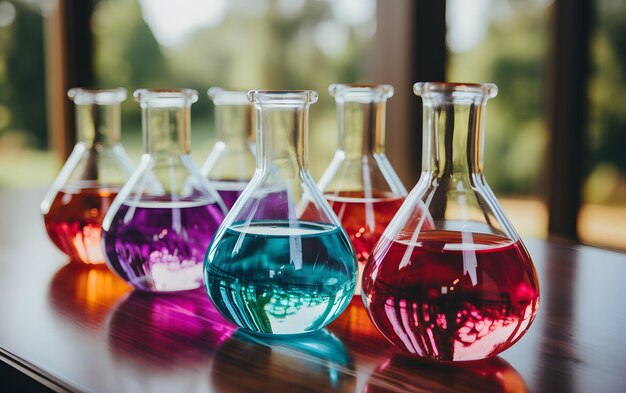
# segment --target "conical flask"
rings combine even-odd
[[[247,98],[247,92],[241,91],[229,91],[216,87],[211,87],[207,93],[212,100],[215,107],[215,118],[217,141],[201,169],[202,175],[209,179],[226,205],[230,209],[254,174],[255,164],[255,157],[251,147],[251,143],[253,128],[253,107]]]
[[[226,217],[207,251],[205,266],[205,283],[208,294],[219,311],[228,319],[240,327],[256,332],[280,334],[294,334],[317,330],[336,318],[348,304],[353,295],[357,268],[354,251],[336,216],[317,188],[309,173],[307,161],[308,115],[309,105],[317,101],[318,95],[313,91],[251,91],[248,95],[255,106],[257,127],[257,152],[256,171],[251,181]]]
[[[416,83],[413,91],[423,99],[423,149],[421,177],[375,247],[367,262],[363,277],[363,300],[371,320],[384,336],[403,350],[420,357],[448,361],[473,360],[494,356],[512,345],[522,337],[534,319],[539,303],[539,284],[535,269],[528,252],[502,210],[483,175],[483,149],[486,101],[498,92],[494,84]]]
[[[199,288],[202,284],[202,264],[204,255],[212,237],[224,217],[226,209],[220,197],[195,166],[190,154],[190,105],[197,100],[197,92],[189,89],[169,90],[144,90],[137,90],[134,94],[142,109],[142,128],[145,151],[136,170],[115,199],[103,222],[103,245],[107,262],[111,269],[136,288],[144,291],[161,292],[178,291]]]
[[[103,264],[105,260],[101,247],[101,225],[105,214],[116,195],[132,173],[134,166],[120,143],[120,103],[126,99],[126,89],[94,90],[75,88],[68,91],[68,95],[75,103],[77,142],[67,160],[42,201],[40,208],[49,237],[58,248],[70,257],[72,261],[88,264]]]
[[[407,192],[385,155],[385,124],[386,102],[394,94],[392,85],[360,85],[334,84],[329,87],[330,94],[335,98],[337,109],[339,144],[333,159],[318,183],[320,189],[340,220],[356,252],[360,273],[373,247],[405,199]],[[356,294],[360,294],[360,274],[357,281]]]

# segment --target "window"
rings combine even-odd
[[[596,4],[596,19],[591,44],[591,71],[589,89],[589,119],[587,141],[589,158],[586,163],[588,170],[583,192],[583,204],[579,217],[580,238],[584,242],[615,248],[626,249],[626,52],[626,4],[620,1],[598,0]]]
[[[43,16],[38,1],[0,1],[0,188],[48,184],[56,173],[55,155],[48,151],[48,137],[46,111],[46,94],[44,72]]]
[[[544,237],[547,233],[547,209],[541,196],[543,192],[548,138],[543,101],[546,63],[549,39],[548,22],[549,1],[541,0],[528,1],[516,0],[494,2],[487,0],[449,0],[447,4],[447,38],[449,54],[448,80],[464,82],[495,82],[499,89],[498,96],[487,103],[485,146],[485,177],[514,225],[521,234]]]
[[[183,8],[180,1],[146,0],[136,1],[112,0],[99,2],[95,8],[92,25],[95,39],[96,73],[97,85],[105,87],[123,86],[131,91],[140,87],[190,87],[199,90],[200,100],[192,106],[192,155],[200,165],[212,147],[213,129],[212,106],[206,96],[206,89],[214,85],[227,89],[314,89],[320,93],[320,101],[311,107],[310,132],[310,163],[312,175],[317,179],[329,163],[336,146],[336,120],[334,99],[326,92],[330,83],[366,81],[364,63],[365,51],[375,32],[376,2],[372,0],[350,1],[259,1],[225,0],[219,1],[187,0]],[[132,156],[137,156],[141,150],[139,105],[130,98],[124,105],[123,141]]]
[[[47,148],[66,139],[55,119],[62,96],[50,87],[57,77],[45,79],[45,67],[56,52],[48,50],[44,57],[44,42],[50,43],[47,15],[51,4],[90,5],[85,12],[93,34],[94,86],[104,87],[124,86],[131,92],[139,87],[190,87],[199,90],[201,100],[192,107],[192,154],[200,164],[213,146],[213,109],[204,92],[213,85],[229,89],[314,89],[320,93],[320,101],[311,107],[310,160],[312,176],[319,178],[336,148],[335,103],[325,90],[333,82],[394,82],[397,95],[388,103],[389,129],[393,131],[396,122],[405,128],[389,146],[391,163],[406,181],[416,174],[415,134],[416,125],[407,125],[418,115],[417,99],[410,94],[410,85],[427,64],[425,75],[443,75],[444,50],[435,50],[427,43],[438,42],[443,49],[444,26],[442,21],[444,2],[402,0],[387,4],[374,0],[215,0],[103,0],[88,2],[69,0],[63,2],[32,0],[0,0],[0,188],[49,184],[58,171],[58,158]],[[448,56],[447,81],[496,82],[500,95],[488,103],[485,165],[487,180],[521,234],[541,237],[547,235],[549,208],[544,198],[549,188],[548,169],[555,158],[550,156],[550,131],[546,111],[556,100],[550,98],[547,70],[557,23],[551,13],[565,0],[446,0]],[[593,0],[595,22],[591,45],[591,70],[588,101],[587,157],[581,157],[587,168],[578,228],[581,241],[626,250],[626,155],[622,153],[626,140],[626,110],[623,105],[626,85],[626,7],[618,0]],[[141,151],[139,106],[130,98],[123,104],[123,143],[136,160]],[[78,33],[62,36],[61,41],[81,37],[92,40],[84,26]],[[70,74],[79,65],[66,61]],[[442,56],[435,62],[426,48]],[[574,218],[576,209],[570,209],[567,217]],[[76,22],[69,16],[65,23]]]

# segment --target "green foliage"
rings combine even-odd
[[[306,1],[302,10],[296,15],[284,16],[279,12],[276,1],[269,1],[269,10],[261,15],[253,15],[231,5],[221,23],[197,29],[180,45],[171,48],[161,47],[143,18],[141,6],[138,0],[99,0],[92,21],[95,43],[97,85],[101,87],[124,86],[131,92],[140,87],[188,87],[200,90],[200,101],[193,106],[193,148],[199,162],[210,150],[213,122],[211,106],[204,93],[209,86],[220,86],[229,89],[314,89],[320,92],[320,101],[312,107],[311,128],[312,173],[317,176],[324,169],[335,147],[335,125],[334,102],[325,92],[329,84],[337,82],[363,82],[365,73],[364,53],[369,40],[358,36],[355,29],[349,27],[348,44],[337,54],[325,54],[315,43],[316,30],[322,23],[333,19],[330,3],[321,1]],[[549,48],[549,8],[542,2],[508,0],[509,15],[492,19],[484,40],[472,51],[450,54],[449,80],[473,82],[495,82],[499,87],[499,96],[488,103],[486,130],[485,165],[488,181],[497,193],[534,195],[544,180],[544,166],[547,135],[542,98],[545,94],[544,74]],[[587,199],[597,201],[626,200],[626,109],[626,6],[620,0],[597,0],[596,29],[592,41],[592,75],[589,86],[589,176]],[[27,136],[5,140],[26,140],[39,149],[47,146],[42,15],[32,2],[9,0],[17,12],[13,23],[0,29],[0,141],[8,135]],[[138,104],[129,98],[123,105],[123,135],[131,151],[140,151],[140,117]],[[611,183],[602,189],[602,179],[609,179]]]
[[[19,1],[10,1],[16,11],[15,19],[10,25],[0,28],[0,61],[1,67],[0,78],[0,102],[4,109],[3,114],[5,118],[0,126],[0,135],[8,131],[22,133],[30,143],[39,148],[46,147],[48,138],[47,131],[44,70],[43,29],[42,17],[38,10]]]
[[[485,174],[490,185],[496,193],[506,194],[533,195],[541,185],[547,133],[544,121],[544,109],[540,98],[544,92],[544,73],[547,51],[547,7],[528,6],[525,2],[514,1],[510,4],[515,9],[503,20],[495,19],[490,22],[489,30],[478,47],[468,52],[452,54],[448,72],[450,80],[469,82],[492,82],[498,85],[499,95],[487,104],[487,116],[485,141]]]
[[[626,6],[623,2],[604,0],[598,2],[597,22],[592,42],[592,68],[589,89],[589,102],[590,114],[588,135],[590,159],[587,163],[589,176],[587,180],[585,195],[586,200],[592,202],[626,202],[626,125],[626,43]]]
[[[311,108],[311,150],[315,157],[310,164],[314,176],[321,174],[335,150],[335,102],[326,92],[329,85],[338,82],[361,82],[365,71],[363,61],[367,40],[360,38],[351,30],[346,48],[337,55],[327,55],[315,46],[314,35],[319,23],[333,18],[328,2],[307,1],[299,15],[287,17],[278,12],[276,2],[271,2],[269,11],[260,16],[238,11],[235,7],[229,8],[222,23],[197,29],[179,45],[172,47],[160,47],[149,27],[143,20],[139,3],[135,1],[109,0],[99,2],[94,17],[94,30],[96,42],[96,61],[98,84],[102,86],[125,86],[131,91],[138,87],[190,87],[200,91],[200,101],[192,107],[192,133],[195,141],[202,141],[191,146],[198,162],[207,154],[212,133],[206,129],[213,127],[212,108],[204,93],[208,87],[219,86],[228,89],[314,89],[320,93],[320,101]],[[139,129],[139,106],[129,99],[125,104],[123,132]],[[139,143],[139,138],[126,135],[125,143]]]

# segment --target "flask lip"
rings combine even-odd
[[[317,91],[311,90],[250,90],[247,95],[249,102],[256,104],[267,104],[271,106],[305,106],[316,103],[319,96]]]
[[[133,95],[136,102],[140,103],[140,107],[180,107],[189,106],[198,101],[198,93],[196,90],[187,88],[159,89],[147,88],[143,88],[134,91]]]
[[[76,105],[105,105],[118,104],[126,100],[127,96],[127,90],[123,87],[107,89],[99,89],[76,87],[68,90],[67,95]]]
[[[414,84],[413,89],[414,94],[418,96],[427,97],[434,95],[452,95],[453,97],[466,98],[492,98],[496,96],[498,92],[497,86],[493,83],[471,83],[449,82],[419,82]]]
[[[220,87],[212,87],[207,90],[207,95],[210,100],[212,100],[215,105],[239,105],[246,106],[250,105],[250,101],[248,99],[248,90],[225,90]]]
[[[361,102],[369,102],[390,99],[394,94],[394,87],[389,84],[352,84],[338,83],[336,84],[331,84],[328,89],[329,94],[337,99],[346,99]]]

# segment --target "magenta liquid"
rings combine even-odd
[[[135,205],[123,204],[115,215],[108,230],[103,233],[103,242],[107,260],[111,268],[125,280],[140,290],[149,291],[177,291],[197,288],[202,285],[202,265],[207,248],[224,215],[217,204],[192,201],[164,201],[160,199],[155,201],[143,201]]]
[[[537,311],[539,298],[539,287],[537,275],[529,255],[522,244],[496,235],[449,231],[425,231],[420,233],[416,241],[404,240],[382,243],[372,253],[364,271],[363,298],[370,317],[380,332],[401,349],[417,356],[446,361],[480,359],[495,355],[513,345],[528,329]]]
[[[231,209],[238,198],[246,187],[249,182],[231,181],[211,181],[211,183],[214,187],[224,202],[227,208]]]

